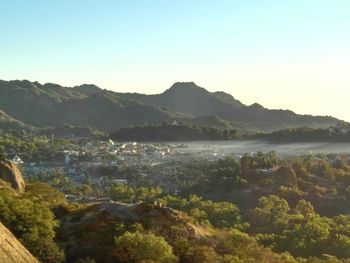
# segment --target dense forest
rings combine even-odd
[[[301,128],[295,128],[282,130],[269,133],[262,134],[260,133],[250,137],[256,139],[261,139],[270,141],[278,143],[279,142],[350,142],[350,128],[349,124],[337,124],[339,125],[329,127],[328,129],[318,129],[305,127]]]
[[[183,123],[179,123],[175,122],[175,124],[168,123],[164,123],[161,125],[148,125],[135,127],[125,128],[120,129],[110,135],[114,139],[124,141],[176,141],[211,140],[228,140],[237,139],[241,137],[237,130],[233,130],[212,128]]]

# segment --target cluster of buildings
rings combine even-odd
[[[128,184],[127,178],[118,178],[111,176],[105,176],[104,169],[114,169],[115,172],[118,167],[151,165],[158,165],[169,161],[170,157],[173,153],[173,147],[163,144],[140,144],[135,142],[125,143],[117,143],[111,140],[106,141],[91,141],[81,145],[79,150],[72,150],[68,149],[63,152],[63,158],[55,161],[34,163],[24,163],[20,161],[25,177],[29,177],[41,175],[62,174],[69,177],[70,181],[77,185],[85,183],[88,181],[94,183],[99,183],[101,186],[115,184]]]

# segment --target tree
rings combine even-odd
[[[279,247],[278,250],[284,251],[284,250],[288,251],[295,256],[306,257],[317,256],[323,253],[326,253],[330,250],[327,250],[327,244],[329,240],[330,236],[330,226],[328,220],[316,214],[308,214],[303,224],[296,224],[291,230],[287,230],[283,233],[281,242],[278,242],[280,246],[286,246],[284,247]]]
[[[200,224],[206,224],[208,220],[212,226],[216,227],[221,228],[231,228],[229,227],[242,228],[242,219],[241,214],[239,208],[235,204],[228,202],[214,202],[210,200],[204,200],[200,197],[195,195],[191,195],[186,199],[182,199],[178,197],[171,196],[167,196],[164,198],[158,200],[159,202],[164,204],[167,206],[184,211],[197,220]]]
[[[40,204],[49,208],[51,208],[66,203],[65,194],[59,191],[47,184],[39,182],[35,182],[33,183],[27,184],[26,187],[24,195],[25,198],[29,199],[37,204]]]
[[[87,196],[93,193],[93,189],[90,184],[83,184],[82,186],[81,184],[81,189],[80,189],[84,196]]]
[[[254,167],[254,159],[252,156],[245,154],[247,155],[243,155],[240,160],[241,172],[242,177],[247,179],[251,179],[254,175],[255,173],[253,169]]]
[[[276,178],[276,182],[279,186],[280,185],[288,187],[297,187],[297,177],[295,172],[292,168],[286,167],[282,167],[277,170]]]
[[[258,228],[261,232],[266,233],[280,232],[284,230],[288,225],[290,208],[286,200],[280,198],[274,195],[271,195],[267,197],[261,197],[259,200],[259,205],[250,212],[250,221],[253,229]]]
[[[163,237],[158,237],[150,233],[142,233],[137,231],[133,233],[127,231],[123,235],[116,238],[115,243],[118,253],[118,259],[123,262],[134,262],[139,263],[147,261],[153,262],[166,263],[171,263],[179,261],[173,253],[172,247],[167,243]]]
[[[185,260],[183,261],[190,263],[217,263],[221,262],[220,258],[219,257],[215,251],[213,247],[203,246],[192,246],[187,252],[185,256]]]
[[[306,216],[310,214],[314,214],[315,213],[314,208],[310,202],[303,200],[299,200],[295,208],[295,212],[298,214],[302,214],[302,215]]]

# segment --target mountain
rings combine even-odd
[[[306,126],[316,128],[327,127],[342,122],[335,118],[327,116],[322,116],[300,115],[288,110],[272,110],[265,108],[258,103],[248,106],[242,103],[229,94],[222,92],[216,92],[212,93],[198,86],[192,82],[177,82],[172,87],[161,94],[153,95],[147,95],[135,93],[118,93],[119,97],[133,100],[141,102],[145,104],[166,108],[172,111],[184,114],[197,120],[206,116],[215,116],[223,121],[230,122],[233,128],[243,129],[244,126],[247,130],[254,129],[264,131],[271,131],[289,128],[301,127]]]
[[[151,124],[163,121],[169,121],[178,115],[156,107],[125,99],[118,97],[116,93],[100,89],[95,86],[85,85],[73,88],[62,87],[60,85],[49,83],[43,85],[37,82],[21,81],[16,80],[14,81],[0,81],[0,109],[13,118],[17,120],[36,127],[61,126],[68,124],[79,126],[87,126],[104,131],[113,131],[119,128],[134,125],[147,123]]]
[[[222,92],[210,92],[192,82],[178,82],[161,94],[149,95],[134,93],[119,93],[101,89],[93,84],[86,84],[70,88],[51,83],[42,84],[26,80],[0,81],[0,129],[2,120],[3,122],[16,128],[25,127],[57,127],[66,125],[81,126],[86,126],[106,132],[110,132],[122,128],[136,125],[157,124],[175,120],[210,127],[230,129],[237,129],[244,132],[249,131],[271,131],[306,126],[314,128],[321,128],[335,125],[340,122],[337,118],[294,114],[294,112],[285,110],[269,110],[258,104],[247,106],[242,103],[229,94]]]
[[[220,116],[234,114],[234,112],[243,106],[243,104],[228,94],[222,92],[218,93],[211,93],[192,82],[182,83],[179,82],[174,84],[174,85],[163,93],[158,95],[148,95],[133,93],[118,93],[118,97],[130,99],[141,102],[148,105],[154,105],[159,107],[166,108],[172,111],[179,112],[195,117],[199,117],[207,115]]]

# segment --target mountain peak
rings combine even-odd
[[[169,90],[178,89],[203,89],[193,82],[175,82],[169,89]]]
[[[175,82],[170,88],[163,93],[166,94],[188,94],[186,95],[195,94],[199,92],[202,93],[208,93],[209,95],[209,92],[203,88],[197,85],[193,82]]]
[[[91,95],[100,91],[102,90],[97,86],[93,84],[83,84],[78,86],[73,87],[74,90],[86,95]]]
[[[199,86],[194,83],[196,82],[176,82],[170,87],[173,88],[200,88]]]
[[[257,103],[254,103],[248,107],[251,109],[258,110],[265,110],[265,109],[261,104]]]

